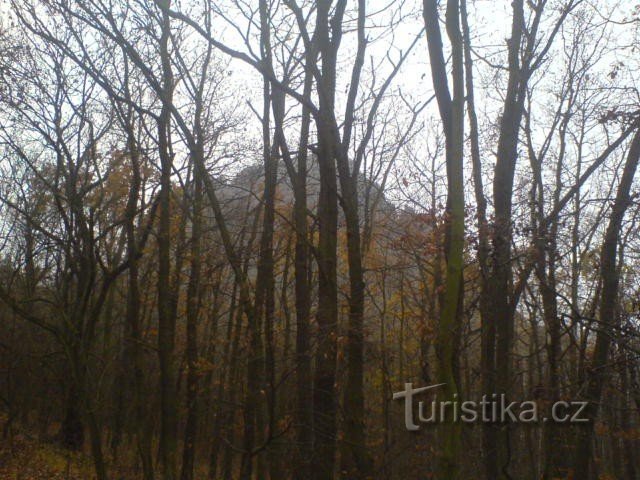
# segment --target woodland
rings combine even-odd
[[[640,3],[621,0],[0,0],[0,479],[191,480],[569,480],[640,480],[640,39]],[[477,401],[487,397],[534,403],[542,418],[527,424],[503,418],[460,423],[449,408],[439,421],[408,428],[407,415],[418,417],[419,403]],[[556,404],[580,405],[581,422],[556,421]],[[396,394],[412,387],[434,387],[415,396],[412,409]]]

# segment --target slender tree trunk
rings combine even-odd
[[[172,163],[170,148],[170,105],[173,86],[173,77],[169,52],[170,16],[163,10],[160,43],[160,52],[163,74],[163,104],[158,120],[159,155],[161,164],[159,212],[159,220],[157,236],[158,248],[158,349],[160,368],[161,426],[160,437],[160,458],[164,480],[175,480],[177,472],[177,413],[176,368],[174,355],[176,322],[173,310],[175,292],[171,291],[171,185]],[[162,0],[167,9],[170,5],[170,0]]]
[[[344,394],[344,418],[341,461],[341,474],[350,479],[365,479],[372,478],[373,470],[373,462],[367,450],[365,425],[364,366],[364,346],[365,334],[364,330],[365,284],[359,208],[359,190],[360,173],[349,165],[349,142],[353,119],[352,103],[348,102],[349,106],[346,113],[345,137],[341,145],[336,145],[336,150],[342,152],[337,157],[337,167],[339,174],[341,193],[341,203],[345,218],[349,280],[349,310],[346,351],[347,359],[347,370]],[[364,61],[366,43],[365,32],[366,4],[365,0],[358,0],[358,49],[352,73],[352,82],[356,87],[352,86],[350,94],[354,96]]]
[[[126,313],[128,338],[125,347],[129,353],[125,356],[131,359],[133,370],[130,376],[133,392],[133,410],[135,414],[135,428],[137,445],[142,465],[144,480],[150,480],[154,479],[152,453],[152,435],[150,422],[143,396],[143,386],[144,382],[142,336],[140,309],[141,300],[139,282],[139,266],[135,219],[138,206],[141,184],[140,161],[138,149],[133,130],[131,111],[129,111],[129,126],[127,134],[128,153],[131,163],[131,181],[126,210],[126,220],[125,227],[127,239],[127,255],[129,259],[127,300]]]
[[[624,432],[628,432],[632,428],[631,413],[631,404],[630,365],[634,360],[629,353],[625,353],[622,360],[621,365],[622,401],[621,418],[621,426]],[[638,478],[637,461],[637,440],[626,437],[622,439],[624,452],[624,469],[627,478],[633,480]]]
[[[299,463],[294,475],[296,480],[307,480],[311,475],[310,464],[312,455],[313,429],[312,386],[310,323],[311,302],[309,240],[307,218],[307,155],[311,117],[308,108],[303,107],[297,163],[297,174],[294,183],[294,220],[296,237],[295,248],[295,293],[296,315],[296,395],[297,402],[296,415]],[[303,95],[310,99],[312,84],[311,73],[306,71]]]
[[[490,316],[482,319],[483,325],[495,322],[495,392],[484,392],[502,395],[508,401],[512,376],[511,353],[514,325],[514,320],[511,307],[512,277],[511,243],[512,223],[512,198],[515,169],[518,153],[519,131],[523,113],[525,90],[522,69],[520,63],[520,48],[525,25],[523,0],[514,0],[511,37],[508,41],[509,77],[501,123],[493,185],[494,207],[492,273],[489,286],[491,305],[486,313],[492,312]],[[498,477],[487,477],[487,480],[508,479],[511,460],[511,427],[507,424],[495,425],[497,438],[496,453],[497,465],[489,467],[492,475],[497,470]]]
[[[215,410],[212,433],[213,438],[209,460],[209,471],[208,476],[209,480],[216,480],[219,460],[219,453],[221,449],[224,437],[227,432],[229,424],[232,423],[233,415],[229,413],[230,407],[225,403],[227,390],[231,390],[233,380],[231,372],[236,362],[232,363],[232,359],[236,359],[236,339],[240,336],[233,333],[238,331],[236,324],[240,322],[240,319],[236,320],[237,314],[236,304],[238,285],[235,281],[232,288],[231,299],[229,305],[228,322],[225,337],[224,349],[220,361],[222,367],[220,370],[218,380],[218,387],[215,393]]]
[[[318,306],[317,313],[318,335],[316,355],[316,368],[313,395],[314,417],[314,454],[312,458],[312,479],[317,480],[330,480],[334,479],[336,444],[336,415],[337,411],[336,386],[338,301],[337,274],[337,228],[338,218],[336,162],[335,144],[332,128],[336,82],[336,55],[337,47],[329,38],[329,14],[332,0],[319,0],[317,8],[316,31],[317,43],[322,59],[322,68],[318,88],[320,92],[320,112],[317,120],[318,142],[318,160],[320,175],[320,187],[318,209],[318,217],[319,241],[317,249],[318,275]]]
[[[637,130],[630,147],[611,212],[600,255],[600,274],[602,281],[602,290],[600,298],[599,311],[600,328],[597,333],[590,374],[586,380],[586,399],[589,403],[586,409],[586,416],[589,420],[580,431],[577,440],[577,446],[574,478],[589,480],[590,476],[592,447],[594,424],[597,418],[602,390],[609,371],[607,365],[612,339],[615,335],[618,316],[614,314],[618,295],[619,275],[616,267],[617,257],[617,250],[623,218],[630,202],[630,191],[640,158],[640,130]]]
[[[108,480],[107,469],[102,447],[102,435],[100,427],[99,427],[95,412],[93,410],[89,410],[86,415],[89,432],[91,451],[97,480]]]
[[[310,109],[306,105],[302,106],[300,133],[297,156],[297,165],[293,165],[293,159],[288,148],[284,131],[285,103],[284,93],[274,83],[273,88],[273,113],[276,143],[282,156],[290,178],[294,196],[293,219],[295,234],[295,255],[294,259],[295,269],[296,349],[295,359],[296,371],[296,406],[295,410],[297,454],[293,475],[296,480],[307,480],[311,474],[311,466],[313,435],[312,381],[310,327],[311,296],[310,277],[311,270],[309,253],[310,249],[307,215],[307,163],[311,117]],[[311,69],[307,68],[304,75],[303,90],[302,96],[306,101],[310,101],[314,78]],[[317,55],[315,51],[305,51],[305,59],[308,64],[314,63]]]
[[[67,390],[64,419],[61,426],[62,443],[66,448],[77,451],[81,450],[84,444],[84,426],[81,418],[79,393],[74,381],[70,379],[70,384]]]
[[[274,339],[275,304],[274,239],[275,209],[275,200],[278,178],[277,141],[271,142],[271,121],[270,110],[275,102],[281,103],[277,108],[284,112],[285,95],[281,90],[271,89],[270,80],[263,78],[263,116],[262,120],[263,136],[264,185],[263,204],[264,209],[256,285],[256,313],[259,322],[264,321],[265,348],[264,355],[264,402],[266,419],[261,427],[266,433],[268,440],[276,434],[277,414],[275,337]],[[261,0],[259,4],[261,30],[261,56],[266,65],[272,65],[272,54],[269,18],[271,14],[267,0]],[[261,464],[267,462],[271,478],[280,478],[278,455],[274,451],[273,445],[269,445],[267,457],[263,456]],[[266,476],[266,466],[262,466],[262,471],[258,473],[261,478]]]
[[[491,395],[495,390],[495,322],[487,320],[491,317],[490,281],[489,248],[489,229],[486,215],[487,205],[483,184],[479,134],[475,105],[475,96],[473,78],[473,63],[471,51],[471,39],[466,0],[461,0],[461,13],[464,43],[465,71],[465,77],[470,136],[473,180],[476,203],[476,212],[478,235],[478,260],[480,272],[480,285],[479,304],[480,318],[482,319],[480,364],[481,368],[481,390],[484,395]],[[497,478],[497,439],[495,427],[488,423],[482,423],[482,443],[483,463],[486,479]]]
[[[446,264],[445,286],[437,332],[437,373],[438,383],[443,383],[444,401],[457,401],[458,388],[455,368],[460,307],[463,292],[462,287],[464,236],[464,189],[463,166],[464,112],[463,40],[460,25],[460,6],[458,0],[448,0],[446,12],[446,28],[452,51],[452,67],[453,97],[449,91],[440,27],[437,0],[424,0],[424,15],[434,88],[446,139],[447,193],[447,220],[445,242]],[[444,479],[458,479],[458,454],[461,442],[461,428],[453,421],[450,409],[444,423],[438,427],[441,447],[438,465],[438,477]]]
[[[248,480],[251,476],[253,460],[251,450],[257,444],[260,448],[266,439],[265,434],[269,421],[269,436],[273,429],[272,417],[266,418],[268,414],[273,415],[272,404],[274,397],[274,358],[272,354],[273,338],[272,334],[274,309],[273,242],[275,207],[275,191],[277,179],[277,164],[271,148],[270,131],[270,115],[271,101],[269,80],[265,78],[263,82],[263,110],[262,123],[264,179],[262,230],[260,241],[260,250],[257,268],[256,289],[254,306],[254,332],[250,332],[251,350],[247,375],[247,405],[252,406],[246,410],[252,418],[245,416],[245,458],[243,462],[242,478]],[[260,5],[262,26],[261,33],[261,45],[264,60],[270,54],[266,15],[266,5],[261,0]],[[266,459],[263,451],[257,453],[257,476],[266,479]],[[262,335],[263,327],[265,335],[263,342]]]
[[[203,229],[202,209],[203,205],[203,190],[202,171],[193,163],[193,182],[194,186],[192,212],[192,224],[190,258],[190,274],[187,289],[187,324],[186,353],[188,369],[187,378],[187,418],[185,426],[181,480],[192,480],[194,475],[195,460],[199,415],[198,407],[199,385],[198,360],[198,329],[200,305],[202,296],[201,287],[202,253],[201,249]],[[204,107],[204,95],[206,84],[209,79],[207,75],[212,53],[212,47],[209,43],[206,51],[198,85],[194,97],[195,108],[194,121],[194,136],[196,153],[195,157],[204,158],[205,135],[202,123],[202,118]],[[217,316],[219,283],[215,287],[213,311]],[[210,32],[211,24],[208,15],[205,25]],[[215,346],[212,346],[213,355],[215,355]],[[217,321],[214,317],[214,330]]]
[[[194,476],[195,456],[198,422],[198,394],[199,390],[198,379],[198,325],[200,301],[201,244],[202,226],[202,183],[197,168],[194,172],[194,190],[193,195],[191,241],[190,252],[190,268],[189,281],[187,286],[186,337],[187,377],[187,416],[184,434],[183,456],[182,463],[181,480],[192,480]]]

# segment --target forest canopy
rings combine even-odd
[[[0,0],[0,478],[46,478],[174,480],[619,479],[640,479],[640,206],[637,173],[640,156],[640,3],[614,0],[403,0],[383,2],[360,0]],[[502,405],[520,401],[540,414],[531,424],[495,414],[461,422],[458,409],[488,400]],[[429,410],[442,412],[436,421],[425,421]]]

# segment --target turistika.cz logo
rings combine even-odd
[[[582,401],[556,401],[547,409],[549,416],[540,416],[538,402],[530,400],[508,402],[504,394],[483,395],[480,401],[466,400],[461,402],[455,393],[452,400],[438,401],[437,394],[437,388],[445,385],[444,383],[422,387],[414,388],[412,383],[405,383],[405,389],[393,394],[393,400],[404,400],[405,427],[410,431],[416,431],[420,429],[420,424],[427,424],[451,422],[474,423],[478,422],[485,423],[534,423],[552,421],[556,423],[584,423],[590,421],[584,415],[588,402]],[[435,396],[431,402],[418,401],[416,410],[414,396],[436,388]],[[415,414],[417,409],[417,419]]]

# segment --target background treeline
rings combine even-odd
[[[639,6],[606,0],[466,1],[228,0],[6,0],[0,7],[0,406],[5,461],[17,436],[29,436],[91,457],[94,478],[190,479],[551,479],[640,478],[639,214],[636,173],[640,156],[640,98],[637,86]],[[417,386],[443,382],[438,399],[478,399],[484,394],[537,402],[543,413],[557,400],[587,400],[588,425],[445,424],[407,433],[402,404],[391,399],[407,381]]]

